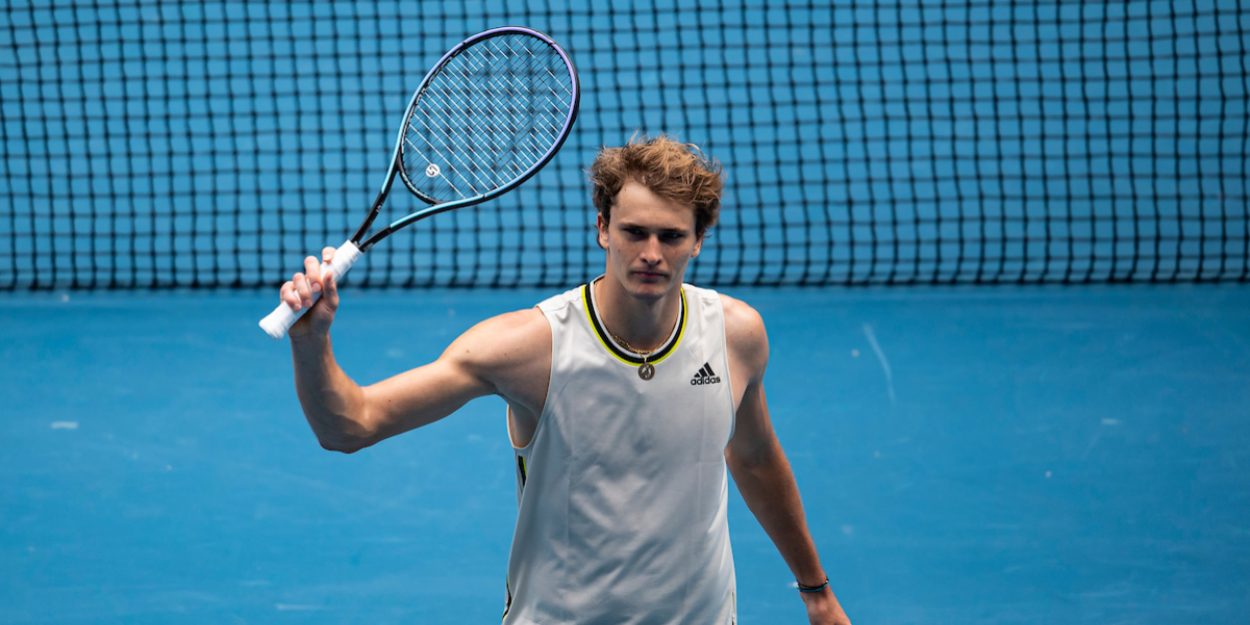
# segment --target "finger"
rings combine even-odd
[[[332,270],[328,270],[323,277],[324,288],[323,299],[330,312],[336,311],[339,304],[337,289],[337,279]]]
[[[313,256],[309,256],[304,259],[305,271],[311,292],[316,292],[321,290],[321,275],[320,262]]]
[[[333,247],[326,246],[322,251],[322,261],[327,264],[331,262],[336,251],[337,250]]]
[[[286,281],[280,288],[280,301],[285,303],[293,308],[298,301],[298,298],[293,281]]]
[[[291,307],[297,311],[306,306],[311,306],[312,302],[311,297],[311,292],[308,282],[303,273],[296,273],[293,278],[293,282],[298,301]]]

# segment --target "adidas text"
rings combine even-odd
[[[721,378],[714,373],[707,362],[694,376],[689,383],[693,386],[715,384],[721,383]]]

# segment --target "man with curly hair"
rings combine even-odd
[[[507,427],[516,457],[518,516],[508,568],[504,624],[609,623],[721,624],[736,623],[735,575],[727,525],[728,473],[793,572],[812,624],[850,624],[829,586],[806,526],[796,482],[770,423],[762,381],[769,354],[765,327],[758,313],[744,302],[682,282],[689,261],[699,254],[707,230],[717,222],[723,183],[719,164],[692,146],[664,137],[634,139],[624,147],[601,150],[590,169],[599,245],[607,252],[604,276],[529,308],[485,320],[455,339],[437,361],[364,388],[355,384],[334,362],[328,332],[339,303],[334,275],[320,275],[318,258],[306,258],[306,271],[284,285],[280,297],[295,309],[311,305],[311,293],[324,289],[324,296],[290,331],[297,391],[309,424],[324,448],[349,453],[447,416],[474,398],[495,393],[507,402]]]

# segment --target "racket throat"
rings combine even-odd
[[[377,232],[362,242],[358,242],[357,237],[363,236],[361,230],[353,237],[352,242],[355,243],[362,253],[366,252],[375,244],[387,236],[391,234],[393,230],[391,225]]]
[[[383,188],[373,203],[366,218],[361,224],[349,240],[360,248],[362,252],[366,250],[380,239],[376,234],[362,244],[369,229],[379,215],[387,197],[391,181],[394,177],[394,167],[388,175],[387,183]],[[385,229],[389,233],[390,228]]]

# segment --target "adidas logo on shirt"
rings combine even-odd
[[[708,363],[705,363],[701,369],[697,372],[691,380],[690,384],[695,386],[699,385],[716,384],[721,382],[721,378],[713,372]]]

